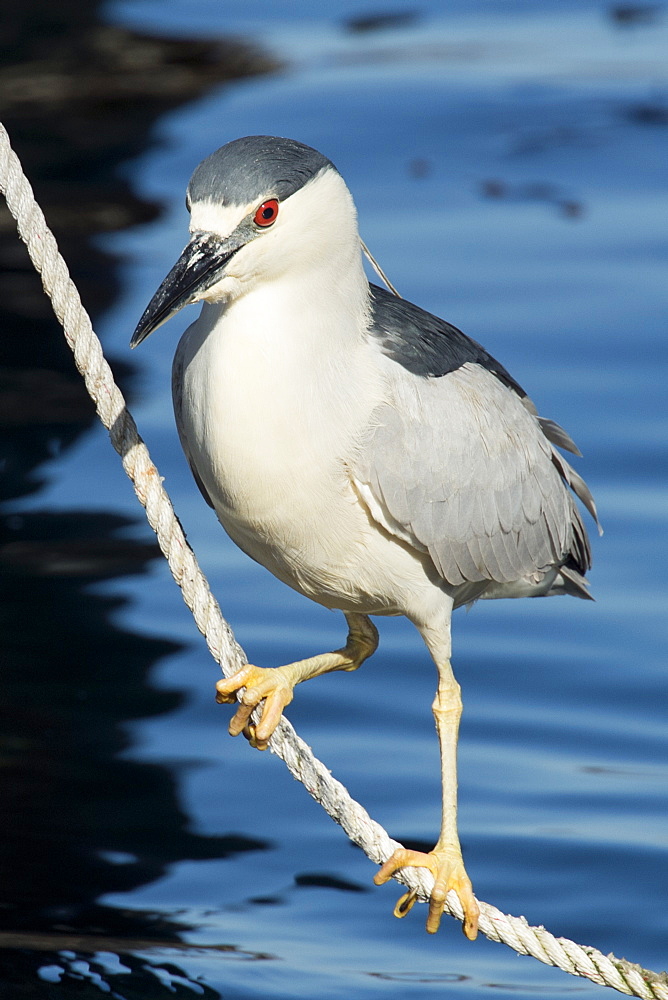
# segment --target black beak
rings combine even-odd
[[[248,235],[236,230],[226,240],[208,232],[195,233],[176,263],[159,287],[143,314],[130,341],[131,348],[135,347],[185,306],[200,299],[205,291],[219,280],[222,271],[229,260],[248,240]]]

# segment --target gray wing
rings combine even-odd
[[[493,582],[503,584],[527,580],[538,584],[550,568],[563,565],[575,590],[584,590],[583,574],[590,567],[590,551],[585,529],[567,485],[572,485],[595,516],[595,511],[589,490],[550,443],[573,445],[569,437],[549,420],[541,425],[532,404],[480,364],[468,362],[440,377],[425,377],[413,374],[400,365],[389,362],[388,400],[376,409],[352,470],[354,481],[374,520],[396,536],[430,555],[440,575],[451,585],[477,584],[468,592],[480,594]]]

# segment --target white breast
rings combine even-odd
[[[210,497],[223,526],[238,545],[282,579],[322,603],[332,603],[330,593],[348,585],[356,542],[368,529],[368,521],[350,485],[346,464],[384,388],[370,352],[374,349],[359,335],[361,317],[336,309],[337,324],[328,322],[329,310],[302,300],[286,281],[281,289],[263,287],[227,306],[205,305],[200,319],[185,333],[174,360],[175,410],[183,445]]]

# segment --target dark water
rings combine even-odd
[[[180,251],[187,226],[182,194],[193,166],[215,147],[240,134],[287,134],[318,147],[335,161],[355,194],[364,238],[402,294],[454,322],[497,355],[547,415],[564,424],[586,455],[578,465],[596,495],[606,534],[594,541],[593,604],[571,600],[490,602],[456,615],[454,663],[466,703],[460,745],[460,833],[478,897],[566,936],[660,970],[667,963],[668,755],[667,591],[668,477],[665,337],[668,194],[668,9],[583,2],[421,4],[414,17],[353,22],[383,10],[337,1],[321,14],[310,4],[156,2],[108,6],[110,21],[148,33],[247,36],[285,64],[281,72],[239,82],[162,116],[122,173],[134,195],[165,207],[159,220],[97,239],[97,249],[119,260],[120,296],[96,323],[111,356],[137,365],[133,411],[219,601],[252,661],[271,665],[341,644],[343,621],[283,587],[229,544],[189,478],[172,425],[168,370],[179,333],[195,314],[177,318],[130,358],[126,343],[147,300]],[[274,758],[226,737],[227,710],[213,703],[214,666],[137,513],[137,504],[102,431],[93,426],[38,469],[45,485],[12,504],[14,566],[5,601],[8,693],[3,765],[7,817],[0,833],[4,861],[3,930],[49,936],[42,948],[25,941],[4,952],[2,996],[152,996],[401,997],[593,993],[599,989],[483,940],[469,945],[450,921],[435,938],[426,937],[420,908],[403,922],[391,917],[397,889],[372,887],[373,868]],[[379,653],[356,674],[325,677],[299,690],[288,716],[328,767],[396,838],[433,842],[439,819],[439,771],[431,716],[434,668],[411,625],[383,620]],[[102,534],[107,552],[128,557],[101,574],[86,565]],[[30,545],[54,536],[71,540],[49,549],[27,587]]]

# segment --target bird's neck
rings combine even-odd
[[[360,264],[360,273],[347,281],[321,281],[288,280],[267,282],[224,307],[205,304],[201,318],[183,337],[175,362],[175,402],[179,421],[200,475],[220,515],[259,523],[263,517],[274,517],[281,504],[294,505],[296,496],[322,490],[317,484],[343,476],[343,458],[353,452],[356,435],[380,397],[376,368],[369,361],[370,345],[367,338],[368,285]]]
[[[203,317],[212,309],[210,320],[217,337],[234,340],[246,350],[271,364],[290,359],[301,367],[301,377],[308,381],[310,374],[318,374],[324,364],[345,365],[347,354],[366,340],[370,313],[369,285],[362,266],[360,253],[357,249],[355,254],[343,254],[326,266],[316,261],[296,272],[291,270],[272,280],[259,283],[227,304],[204,305]]]

